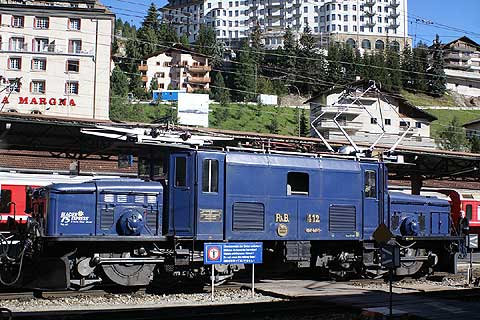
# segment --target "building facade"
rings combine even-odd
[[[114,20],[114,15],[95,0],[18,1],[12,0],[0,0],[1,23],[0,28],[0,75],[2,79],[0,86],[4,89],[0,94],[2,112],[12,112],[41,114],[55,116],[91,119],[109,119],[109,95],[111,67],[111,49]]]
[[[363,92],[369,87],[368,83],[361,82],[352,88],[345,89],[341,88],[327,91],[309,100],[311,113],[310,122],[314,122],[316,128],[325,139],[334,141],[347,142],[346,138],[333,120],[337,116],[337,121],[354,142],[372,145],[384,131],[384,135],[378,143],[391,147],[405,133],[405,137],[399,145],[435,148],[435,141],[430,138],[430,123],[438,118],[410,104],[400,96],[376,91]],[[318,136],[312,127],[311,136]]]
[[[196,41],[201,24],[206,24],[214,28],[218,39],[233,47],[238,41],[249,37],[253,30],[258,26],[262,29],[266,48],[274,49],[283,44],[283,36],[286,28],[290,27],[298,37],[308,24],[318,42],[318,46],[324,48],[332,41],[337,41],[367,50],[382,49],[388,42],[393,46],[401,48],[411,41],[408,36],[407,0],[269,0],[263,1],[255,0],[232,1],[228,0],[169,0],[168,4],[163,8],[164,18],[171,22],[179,35],[187,34],[191,42]]]
[[[457,92],[464,95],[479,97],[480,95],[480,45],[469,38],[465,36],[443,45],[445,66],[445,73],[447,77],[447,89]]]
[[[142,81],[144,82],[146,90],[152,89],[152,81],[156,81],[158,90],[185,90],[189,93],[197,91],[210,90],[209,85],[211,81],[210,76],[211,67],[208,58],[202,55],[193,53],[192,51],[177,45],[176,47],[165,51],[156,53],[148,57],[140,64],[138,68],[142,75]]]

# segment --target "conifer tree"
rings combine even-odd
[[[437,33],[432,49],[432,56],[431,63],[427,71],[428,75],[427,78],[428,78],[427,82],[428,90],[432,96],[441,96],[445,93],[446,89],[446,78],[444,70],[443,49],[438,35]]]
[[[385,61],[384,63],[387,68],[386,73],[387,74],[383,73],[384,79],[385,89],[393,91],[399,91],[402,85],[401,81],[400,60],[400,56],[397,50],[395,50],[392,46],[388,46],[385,52]]]
[[[149,8],[140,28],[137,33],[137,37],[139,41],[140,52],[142,57],[149,55],[157,51],[157,45],[159,40],[160,28],[159,13],[156,6],[153,2]]]
[[[412,91],[417,89],[417,79],[413,52],[410,46],[407,44],[404,49],[402,53],[401,65],[402,73],[402,82],[403,88],[407,89]]]
[[[428,48],[423,42],[419,42],[416,48],[413,49],[413,53],[415,76],[415,89],[421,92],[424,92],[428,90],[428,88],[425,74],[427,71],[429,65],[428,62]]]
[[[221,103],[228,103],[230,100],[230,94],[228,90],[226,87],[224,79],[222,73],[220,71],[213,73],[213,85],[211,89],[212,97],[215,101],[217,101]]]
[[[210,60],[211,65],[219,67],[222,64],[224,47],[217,41],[215,31],[212,27],[202,24],[200,27],[197,40],[195,44],[195,49],[200,53],[210,57],[211,61]]]
[[[468,142],[467,141],[465,132],[461,125],[461,124],[456,115],[450,122],[447,127],[442,130],[439,135],[441,139],[441,147],[446,150],[457,151],[463,151],[467,149]]]
[[[244,40],[241,45],[241,49],[238,54],[238,62],[235,68],[236,70],[234,76],[234,85],[237,90],[235,94],[237,101],[252,101],[255,97],[254,92],[256,91],[255,70],[255,65],[251,53],[251,49],[248,44],[248,42]]]

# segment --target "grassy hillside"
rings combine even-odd
[[[459,120],[462,125],[466,123],[480,118],[480,110],[446,110],[426,109],[426,111],[433,115],[437,116],[438,120],[433,122],[431,126],[431,133],[432,137],[438,137],[439,131],[445,128],[449,123],[455,116]]]
[[[298,121],[302,111],[296,109],[270,106],[237,104],[232,103],[227,105],[211,104],[209,117],[210,127],[215,128],[263,133],[270,133],[275,132],[279,134],[290,135],[298,135]],[[113,120],[147,123],[157,122],[158,123],[166,122],[171,113],[176,113],[175,106],[164,104],[155,105],[143,104],[126,104],[112,108],[110,115]],[[305,116],[308,120],[309,115],[309,111],[305,109]]]
[[[402,89],[401,93],[409,102],[416,106],[442,106],[453,107],[457,106],[452,96],[447,92],[444,96],[440,98],[436,98],[422,93],[412,93]]]

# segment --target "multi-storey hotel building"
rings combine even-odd
[[[395,47],[401,48],[409,42],[408,33],[407,0],[246,0],[240,1],[220,0],[169,0],[168,4],[163,8],[165,18],[171,21],[179,35],[184,34],[188,35],[191,42],[195,41],[202,22],[216,29],[217,38],[229,45],[234,45],[240,40],[248,37],[256,26],[260,26],[263,31],[266,48],[275,48],[282,45],[285,28],[290,27],[298,36],[309,25],[317,39],[319,47],[326,47],[330,41],[345,42],[353,46],[367,50],[382,49],[388,42]]]
[[[112,35],[114,20],[114,15],[95,0],[0,0],[0,74],[1,78],[0,107],[3,112],[12,112],[42,114],[54,116],[96,119],[108,119]]]

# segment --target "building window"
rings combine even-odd
[[[219,165],[218,160],[206,159],[203,161],[202,182],[202,192],[209,193],[218,193],[218,179]]]
[[[66,86],[66,94],[75,94],[75,95],[79,93],[79,83],[76,81],[67,81]]]
[[[377,124],[377,118],[371,118],[371,124]]]
[[[10,40],[10,50],[13,51],[22,51],[25,49],[25,45],[24,38],[20,37],[12,37]]]
[[[365,189],[364,187],[365,198],[377,198],[376,185],[376,173],[377,172],[368,170],[366,171],[365,172]]]
[[[377,40],[375,43],[375,49],[378,50],[384,50],[385,45],[383,41],[381,40]]]
[[[82,41],[80,40],[69,40],[69,53],[73,53],[77,54],[81,53],[82,47]]]
[[[31,83],[31,90],[30,90],[32,93],[45,94],[46,84],[45,80],[33,80]]]
[[[12,27],[17,28],[23,28],[24,26],[24,17],[22,16],[12,16],[12,24],[11,22]]]
[[[402,127],[408,127],[410,126],[409,122],[405,121],[400,121],[399,126]]]
[[[416,122],[416,128],[420,128],[418,129],[422,128],[422,123],[420,122]]]
[[[79,72],[79,60],[67,60],[66,69],[67,72]]]
[[[21,70],[21,57],[10,57],[8,61],[8,68],[11,70]]]
[[[69,21],[69,25],[68,23],[69,30],[80,30],[81,28],[81,20],[77,18],[70,18]]]
[[[368,39],[364,39],[362,42],[362,48],[365,49],[370,50],[371,48],[371,43]]]
[[[385,119],[385,125],[391,125],[391,119]]]
[[[287,195],[309,195],[309,177],[308,173],[298,172],[289,172],[287,175]]]
[[[35,38],[33,41],[33,51],[36,52],[47,52],[49,48],[49,42],[48,38]]]
[[[37,71],[45,71],[46,69],[46,59],[44,58],[33,58],[32,61],[32,67],[31,65],[32,70]]]
[[[49,18],[47,17],[36,17],[34,20],[34,28],[39,29],[48,29],[49,27]]]

